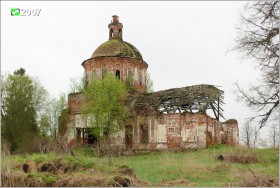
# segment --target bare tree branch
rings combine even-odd
[[[277,112],[279,104],[279,1],[269,1],[263,2],[260,1],[256,2],[249,2],[245,7],[245,11],[243,15],[241,15],[242,20],[241,25],[238,29],[238,35],[235,46],[232,50],[238,51],[244,54],[244,58],[248,58],[253,59],[256,64],[256,68],[261,71],[261,77],[259,85],[251,85],[248,91],[243,90],[236,82],[237,90],[236,92],[237,96],[237,101],[246,103],[245,104],[260,114],[250,118],[252,119],[259,119],[259,129],[266,125],[273,113]]]

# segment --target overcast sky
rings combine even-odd
[[[108,40],[108,24],[115,13],[123,24],[123,39],[132,44],[140,51],[144,59],[149,65],[148,69],[154,82],[154,91],[178,87],[182,87],[197,84],[210,84],[219,86],[225,93],[224,116],[228,119],[233,118],[238,120],[240,127],[244,124],[245,118],[257,115],[243,104],[236,101],[234,82],[238,81],[245,89],[251,83],[255,83],[260,75],[254,68],[254,64],[241,58],[242,54],[235,52],[227,52],[234,44],[237,33],[236,27],[240,24],[240,14],[245,2],[201,2],[107,2],[81,2],[77,1],[61,2],[11,2],[3,1],[1,7],[1,67],[2,73],[9,73],[21,67],[26,69],[27,74],[37,77],[52,96],[57,97],[60,93],[69,91],[69,78],[83,75],[83,68],[81,64],[84,60],[90,58],[95,49],[102,43]],[[11,8],[30,9],[41,9],[40,15],[35,17],[21,16],[11,16]]]

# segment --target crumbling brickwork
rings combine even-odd
[[[99,57],[97,58],[93,58],[88,60],[83,63],[84,71],[85,69],[85,74],[89,84],[90,84],[92,79],[96,77],[100,79],[102,78],[102,74],[104,71],[112,73],[114,75],[116,75],[116,70],[120,71],[120,79],[124,82],[130,78],[133,83],[132,84],[139,92],[143,92],[146,91],[146,77],[148,64],[143,61],[131,58],[117,57]]]
[[[93,79],[102,79],[108,71],[124,82],[129,81],[135,86],[137,93],[132,94],[129,105],[133,116],[125,122],[122,129],[111,136],[111,142],[113,146],[118,146],[127,149],[148,149],[152,150],[157,149],[188,148],[203,148],[215,144],[221,143],[233,146],[238,145],[239,139],[238,121],[231,119],[221,123],[219,118],[223,118],[222,109],[220,107],[223,103],[223,91],[211,85],[198,85],[172,89],[150,93],[145,93],[146,89],[146,76],[148,65],[143,59],[139,51],[133,45],[122,40],[123,32],[123,26],[119,21],[118,16],[113,16],[113,22],[108,25],[109,31],[109,40],[100,45],[94,52],[91,57],[82,63],[84,70],[87,84],[91,83]],[[87,117],[81,114],[81,108],[84,103],[84,98],[82,93],[73,93],[68,95],[68,109],[70,117],[69,129],[68,140],[76,139],[76,142],[84,144],[91,144],[97,139],[93,137],[90,138],[89,131],[90,126],[87,122]],[[205,111],[211,110],[215,116],[214,118],[210,117]]]
[[[84,98],[82,94],[83,93],[72,93],[68,95],[68,106],[70,114],[73,115],[80,114],[81,112],[82,103],[83,105],[84,103]]]
[[[185,148],[203,148],[210,145],[215,144],[222,143],[234,146],[238,145],[238,129],[237,120],[229,121],[222,123],[215,119],[210,117],[205,113],[197,112],[199,113],[171,114],[163,114],[158,117],[154,116],[141,117],[137,117],[137,121],[133,125],[133,149],[156,149]],[[141,142],[141,138],[139,136],[141,131],[141,127],[143,124],[148,126],[149,134],[149,143],[145,144]]]

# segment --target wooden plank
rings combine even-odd
[[[218,117],[216,113],[216,109],[212,103],[209,104],[212,106],[212,109],[217,120],[218,120]]]
[[[218,98],[218,106],[217,113],[218,111],[217,117],[218,115],[218,119],[219,121],[220,111],[220,100]]]

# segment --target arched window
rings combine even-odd
[[[88,76],[89,76],[88,80],[89,78],[89,83],[90,83],[96,79],[97,77],[97,75],[96,70],[94,70],[91,72],[90,73]]]
[[[139,72],[139,83],[140,87],[142,84],[142,80],[143,80],[141,72]]]
[[[103,69],[102,72],[102,78],[103,80],[106,74],[107,74],[107,70],[105,69]]]
[[[120,78],[120,71],[118,70],[116,70],[116,76],[119,80]]]
[[[109,38],[111,38],[113,34],[113,29],[109,29]]]
[[[133,85],[133,83],[134,77],[133,79],[134,76],[132,71],[130,69],[128,73],[128,78],[127,78],[130,84]]]
[[[132,126],[133,125],[126,125],[125,128],[125,142],[126,148],[132,148],[133,131]]]
[[[149,140],[148,127],[148,125],[140,125],[140,137],[141,143],[148,144]]]

